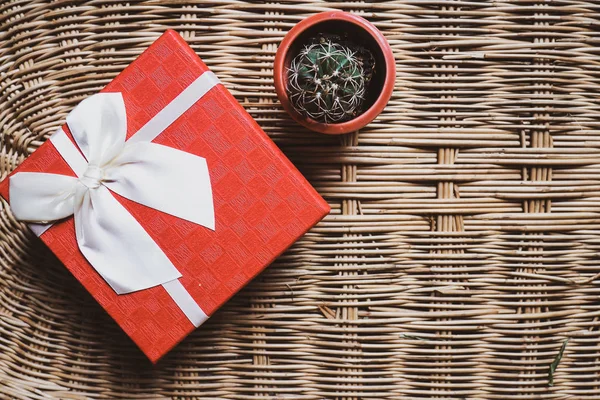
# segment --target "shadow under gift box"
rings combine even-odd
[[[216,226],[214,231],[142,205],[112,193],[123,206],[142,226],[182,274],[179,280],[208,317],[330,211],[329,206],[268,137],[223,85],[217,84],[153,141],[205,158],[207,162],[212,186]],[[77,246],[73,216],[56,223],[41,235],[41,239],[132,339],[152,362],[156,362],[195,328],[162,286],[118,296],[86,260]],[[169,29],[101,91],[122,93],[127,114],[127,139],[134,134],[208,68],[176,32]],[[76,176],[50,141],[46,141],[13,172],[40,172]],[[0,183],[0,195],[10,202],[9,177]],[[189,184],[194,185],[194,172],[189,170]],[[72,141],[68,127],[64,124],[63,129]]]

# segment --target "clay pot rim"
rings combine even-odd
[[[332,134],[343,134],[359,130],[375,119],[383,110],[387,104],[392,94],[395,81],[395,64],[392,49],[382,33],[372,24],[360,16],[341,11],[331,11],[320,13],[307,18],[296,25],[287,33],[277,50],[274,65],[274,82],[277,95],[282,105],[294,120],[307,128],[321,133]],[[327,124],[318,122],[310,118],[300,115],[290,104],[286,90],[285,60],[288,52],[295,41],[303,32],[315,25],[328,21],[336,20],[345,21],[356,25],[371,36],[379,46],[385,61],[386,71],[382,90],[374,103],[360,115],[353,119],[342,123]]]

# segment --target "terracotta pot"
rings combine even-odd
[[[329,134],[344,134],[360,129],[369,123],[380,114],[388,102],[392,94],[395,80],[395,64],[392,49],[383,35],[373,24],[358,16],[340,11],[331,11],[314,15],[300,22],[288,32],[279,46],[275,57],[274,68],[274,79],[277,95],[282,105],[292,118],[302,125],[314,131]],[[367,107],[365,111],[354,119],[340,123],[324,124],[299,114],[290,103],[286,89],[287,83],[287,70],[292,59],[309,39],[319,33],[339,33],[346,32],[350,40],[369,49],[375,57],[375,71],[368,90]]]

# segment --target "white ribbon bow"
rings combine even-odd
[[[10,199],[11,207],[17,219],[29,222],[55,221],[74,215],[77,242],[80,250],[93,267],[119,295],[157,286],[178,279],[181,274],[160,248],[137,221],[113,195],[111,191],[138,203],[214,230],[215,224],[212,192],[207,164],[205,158],[150,142],[208,90],[206,86],[201,93],[194,83],[148,124],[126,142],[127,120],[124,102],[120,93],[101,93],[90,97],[80,103],[67,117],[67,124],[81,153],[61,129],[50,139],[76,174],[77,178],[58,174],[19,172],[10,178]],[[218,80],[206,72],[198,81],[205,86],[210,78],[213,86]],[[146,134],[140,134],[145,127]],[[148,130],[155,132],[148,136]]]

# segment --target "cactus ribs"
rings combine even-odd
[[[303,47],[299,54],[293,58],[288,69],[288,81],[287,90],[292,106],[302,115],[322,123],[339,123],[351,120],[362,113],[366,97],[375,67],[375,59],[370,51],[338,35],[321,35],[311,38]]]

